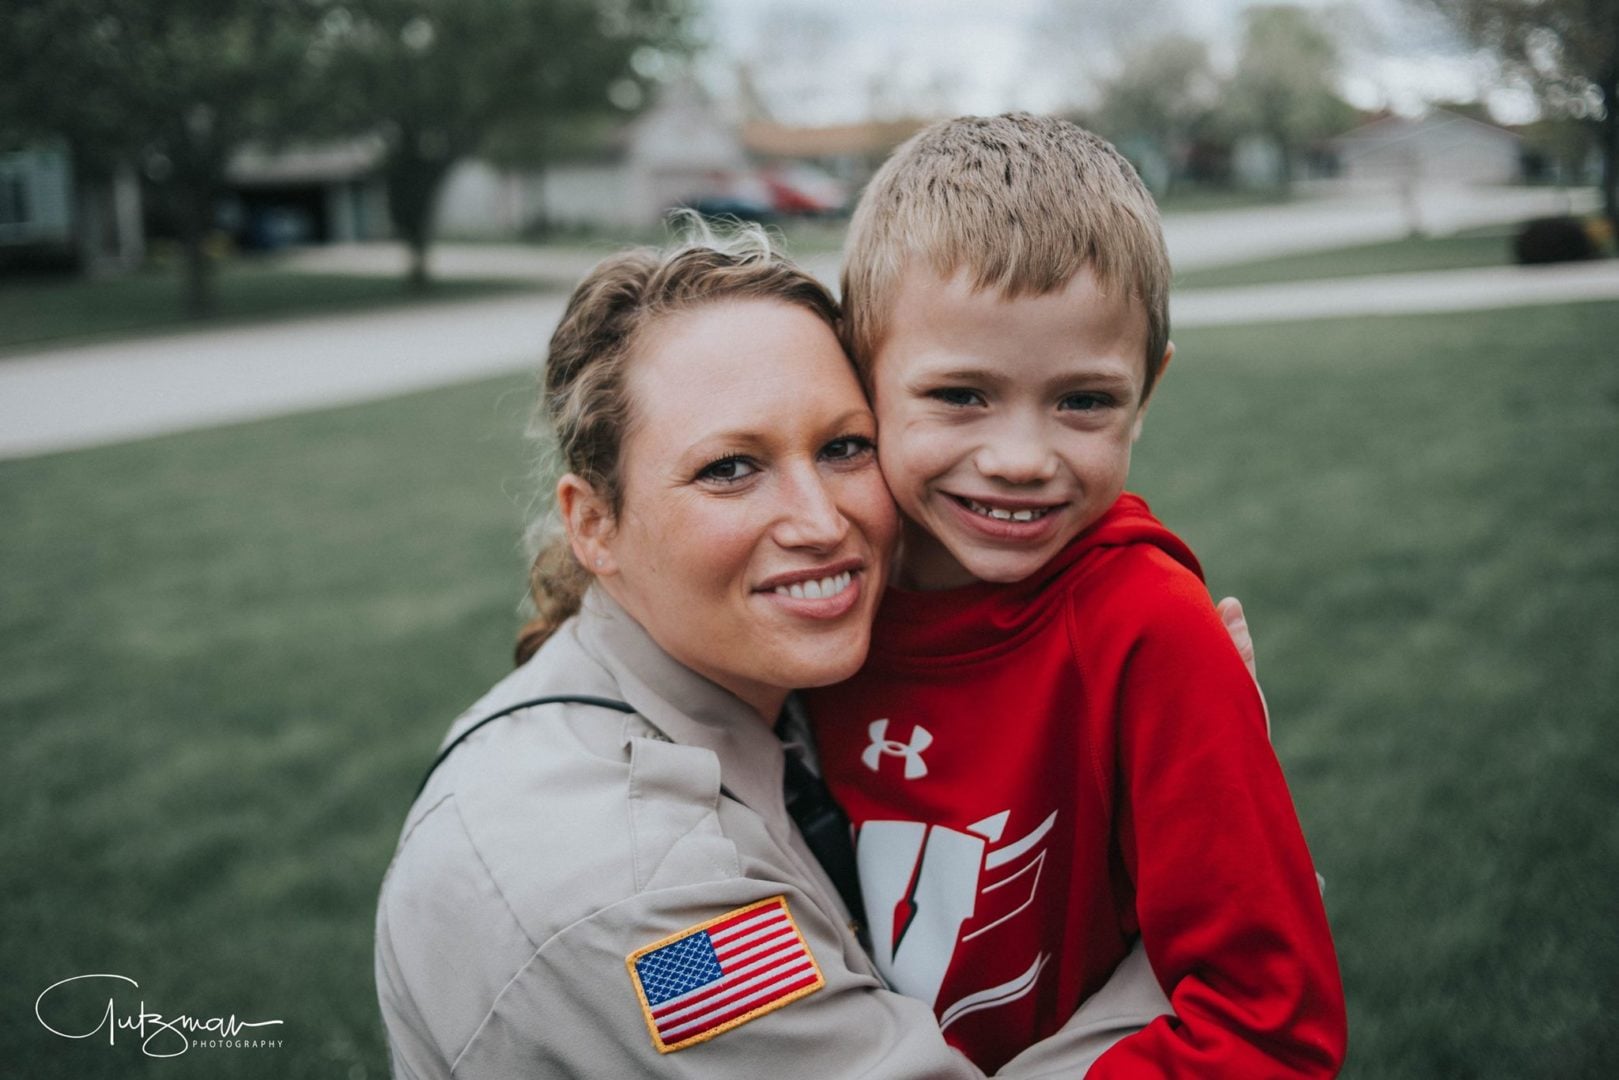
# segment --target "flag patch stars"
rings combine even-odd
[[[825,980],[790,914],[784,897],[779,896],[735,910],[635,951],[626,960],[655,1047],[664,1054],[707,1040],[822,988]]]

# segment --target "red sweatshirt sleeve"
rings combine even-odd
[[[1339,971],[1312,865],[1282,773],[1267,738],[1261,702],[1200,581],[1177,569],[1166,587],[1141,590],[1140,624],[1116,686],[1119,794],[1117,839],[1148,959],[1176,1010],[1111,1048],[1087,1074],[1095,1080],[1118,1077],[1308,1077],[1337,1075],[1346,1049],[1346,1019]]]

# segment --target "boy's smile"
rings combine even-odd
[[[873,388],[879,427],[879,455],[886,480],[907,520],[901,583],[916,588],[950,588],[980,580],[1005,583],[1026,579],[1107,510],[1123,489],[1142,416],[1147,322],[1143,306],[1129,295],[1102,293],[1088,267],[1063,287],[1045,295],[1004,298],[993,289],[976,290],[965,273],[944,281],[928,270],[911,270],[902,282],[886,336],[873,359]]]

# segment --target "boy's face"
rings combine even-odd
[[[978,580],[1009,584],[1029,576],[1109,508],[1124,488],[1133,444],[1143,419],[1147,320],[1143,306],[1126,293],[1102,293],[1088,267],[1063,288],[1047,295],[1004,299],[992,290],[975,291],[964,273],[945,281],[928,270],[911,270],[903,279],[886,338],[873,359],[873,385],[882,471],[906,520],[901,583],[917,588],[951,588]]]

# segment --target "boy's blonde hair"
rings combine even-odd
[[[1067,121],[1015,112],[995,117],[964,117],[933,124],[903,144],[878,171],[858,203],[846,243],[841,286],[845,317],[845,344],[869,384],[872,360],[884,340],[903,274],[920,265],[946,279],[965,270],[976,289],[993,289],[1006,298],[1046,294],[1064,287],[1087,266],[1103,290],[1126,289],[1144,305],[1148,322],[1145,397],[1157,378],[1169,337],[1168,295],[1171,273],[1156,205],[1132,166],[1105,140]]]

